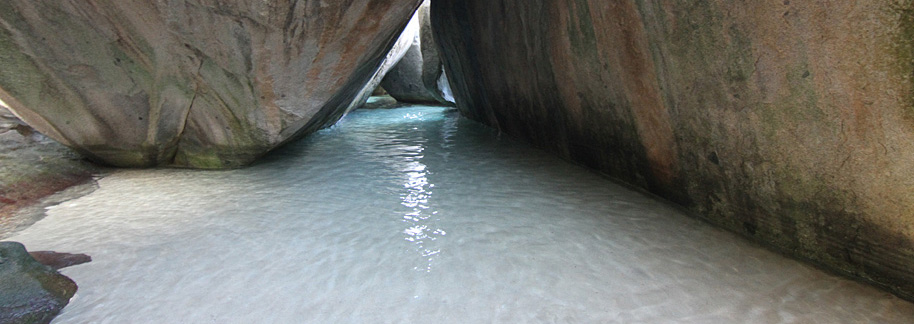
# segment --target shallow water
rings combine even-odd
[[[338,125],[278,151],[253,167],[233,171],[147,170],[120,171],[101,179],[96,192],[51,208],[43,220],[10,239],[25,243],[30,249],[88,253],[95,261],[61,271],[81,285],[78,294],[54,323],[523,323],[687,322],[700,323],[914,323],[914,305],[884,292],[830,275],[772,253],[682,214],[671,206],[619,186],[588,171],[502,136],[443,108],[419,107],[390,110],[356,111]]]

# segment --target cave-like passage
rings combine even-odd
[[[598,175],[463,118],[451,108],[417,107],[389,110],[358,110],[335,126],[283,148],[249,168],[226,171],[200,171],[173,169],[119,170],[100,180],[96,192],[49,209],[46,218],[11,238],[32,248],[77,251],[91,255],[94,262],[61,270],[80,284],[80,290],[55,323],[109,322],[114,323],[364,323],[387,322],[487,323],[556,322],[565,323],[652,322],[774,323],[778,322],[821,323],[911,322],[914,306],[885,292],[831,275],[765,250],[734,235],[688,217],[673,206],[615,184]]]

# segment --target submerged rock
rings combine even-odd
[[[114,1],[9,0],[0,2],[0,96],[21,118],[38,131],[94,159],[111,165],[137,167],[163,165],[203,168],[224,168],[244,165],[285,142],[338,121],[377,70],[421,0],[283,1],[238,0]]]
[[[435,0],[432,4],[432,22],[461,112],[475,119],[683,205],[696,214],[732,230],[828,268],[881,286],[914,300],[914,122],[914,22],[912,1],[733,1],[723,0],[619,1]]]
[[[77,285],[69,278],[60,274],[50,267],[43,265],[32,258],[21,243],[14,242],[0,242],[0,324],[49,323],[68,303],[77,290]]]
[[[381,84],[390,95],[399,101],[410,103],[434,103],[448,105],[453,105],[454,101],[434,38],[431,26],[429,10],[430,1],[426,0],[417,11],[416,15],[419,31],[414,37],[408,50],[399,62],[384,78]]]
[[[55,270],[90,262],[92,261],[90,256],[83,254],[79,254],[63,253],[51,251],[32,251],[34,252],[29,252],[30,256],[40,263],[50,267]]]

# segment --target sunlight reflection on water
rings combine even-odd
[[[441,253],[441,249],[435,245],[435,241],[447,233],[435,225],[442,220],[437,211],[433,209],[431,200],[434,192],[430,190],[435,186],[428,179],[429,172],[428,166],[422,163],[424,157],[423,152],[425,148],[424,144],[419,145],[405,145],[400,148],[402,154],[402,161],[405,166],[402,170],[407,178],[404,184],[405,193],[401,193],[402,204],[407,210],[403,217],[404,221],[408,226],[403,232],[406,236],[406,240],[415,244],[417,251],[424,259],[424,264],[414,267],[414,270],[430,272],[435,255]],[[423,120],[425,113],[405,113],[403,118],[413,120]]]

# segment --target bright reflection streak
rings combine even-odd
[[[434,243],[437,239],[446,235],[444,230],[435,226],[438,212],[431,210],[430,201],[433,194],[431,190],[435,185],[429,182],[428,176],[430,173],[427,167],[422,161],[425,156],[421,153],[426,150],[423,144],[418,145],[402,145],[400,156],[406,163],[401,169],[405,176],[403,187],[405,191],[401,196],[401,205],[409,210],[403,214],[403,220],[409,226],[401,232],[405,235],[405,240],[414,243],[417,250],[424,260],[423,264],[413,269],[419,271],[431,272],[434,257],[442,252]],[[421,113],[408,113],[402,118],[411,120],[423,118]]]

